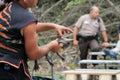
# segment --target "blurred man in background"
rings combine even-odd
[[[99,18],[99,8],[96,6],[92,6],[90,9],[90,10],[89,14],[82,15],[76,23],[74,28],[73,35],[73,44],[76,45],[74,46],[79,45],[80,52],[81,54],[80,53],[80,58],[81,60],[86,59],[87,59],[88,52],[89,48],[91,51],[99,51],[100,47],[98,40],[98,32],[101,31],[103,38],[104,41],[103,44],[104,47],[107,47],[108,43],[108,37],[107,39],[106,29],[104,24],[101,18]],[[81,64],[80,67],[83,68],[87,68],[87,65],[85,64]],[[97,59],[97,57],[98,56],[94,55],[93,54],[92,59]]]

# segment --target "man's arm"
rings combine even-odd
[[[108,38],[105,26],[103,21],[100,17],[100,29],[102,33],[103,41],[104,39],[103,46],[106,47],[108,46]]]
[[[120,39],[120,33],[118,35],[119,37],[119,41]]]
[[[104,40],[104,42],[108,42],[108,39],[106,31],[102,31],[102,35]]]
[[[78,40],[77,42],[76,36],[78,32],[78,29],[75,25],[73,32],[73,43],[75,46],[78,45]]]
[[[104,41],[102,45],[104,47],[108,47],[109,46],[108,39],[106,31],[102,31],[102,34]]]
[[[84,17],[82,15],[75,24],[75,25],[73,33],[73,43],[76,47],[78,44],[78,42],[76,36],[78,32],[78,29],[81,28]]]
[[[73,40],[77,40],[76,37],[76,36],[78,32],[78,28],[76,27],[74,27],[73,34]]]

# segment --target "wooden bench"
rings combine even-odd
[[[120,60],[81,60],[80,59],[79,64],[86,63],[91,63],[104,64],[115,64],[113,63],[117,64],[115,63],[120,64]]]
[[[102,51],[99,52],[89,52],[90,57],[91,56],[94,55],[103,56],[106,61],[106,57],[107,55]]]
[[[89,52],[89,55],[107,55],[102,51],[100,52]]]
[[[104,64],[106,70],[108,64],[113,64],[111,65],[116,64],[120,64],[120,60],[81,60],[80,59],[79,64],[94,64],[92,63],[97,64]]]
[[[78,77],[79,74],[81,76],[81,80],[88,80],[89,79],[89,75],[98,75],[99,76],[99,80],[112,80],[112,75],[115,75],[117,80],[119,80],[120,78],[120,70],[116,70],[104,69],[74,69],[76,70],[71,70],[63,71],[63,72],[65,76],[65,80],[79,80]]]
[[[116,43],[109,43],[110,48],[111,47],[114,47],[118,44]]]

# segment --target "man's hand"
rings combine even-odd
[[[78,45],[78,41],[76,40],[73,41],[74,46],[77,46]]]
[[[59,25],[56,24],[55,30],[61,38],[62,37],[64,36],[64,33],[69,33],[73,32],[72,29]]]
[[[105,46],[105,48],[109,46],[109,43],[108,42],[104,42],[102,45],[104,48]]]

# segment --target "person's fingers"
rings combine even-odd
[[[54,47],[50,50],[53,52],[58,52],[61,47],[59,41],[58,43],[58,39],[57,39],[53,41]]]
[[[63,33],[64,32],[60,31],[58,33],[60,37],[63,37]]]
[[[69,32],[73,32],[73,30],[69,28],[67,28],[68,33]]]
[[[51,50],[54,52],[58,52],[60,48],[60,46],[57,46],[53,49]]]
[[[57,31],[59,35],[59,36],[63,37],[65,33],[69,33],[73,32],[72,29],[65,27],[63,27],[57,30]]]
[[[66,31],[66,33],[70,33],[70,31]]]

